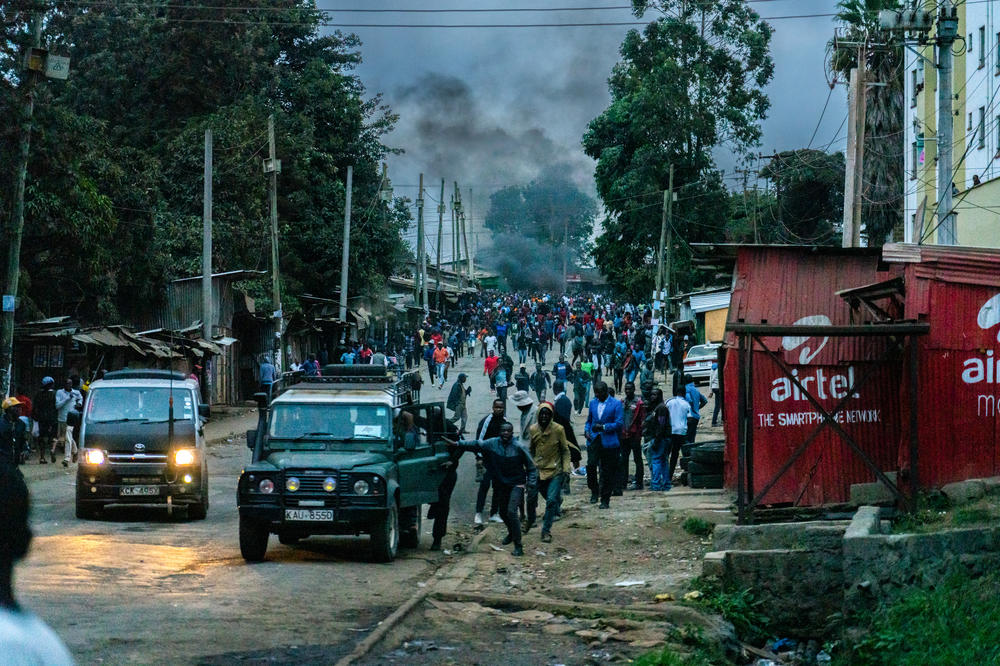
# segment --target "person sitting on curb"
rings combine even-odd
[[[526,491],[535,492],[538,481],[538,471],[529,451],[515,441],[513,424],[505,423],[500,428],[499,437],[484,440],[456,441],[445,439],[448,444],[461,450],[482,454],[486,465],[493,480],[493,490],[498,502],[501,517],[508,530],[507,536],[502,545],[514,544],[513,556],[523,556],[520,524],[518,518],[518,510],[526,495]]]

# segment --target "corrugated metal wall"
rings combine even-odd
[[[889,279],[902,273],[901,266],[880,271],[878,250],[824,248],[820,253],[797,247],[779,248],[746,247],[738,251],[734,288],[729,313],[729,322],[778,325],[802,323],[842,325],[851,324],[850,309],[834,292]],[[768,348],[779,352],[826,409],[833,409],[851,379],[858,379],[875,366],[877,373],[847,404],[841,424],[884,471],[896,469],[900,437],[899,390],[903,363],[876,364],[888,344],[879,338],[765,338]],[[795,391],[776,363],[762,351],[754,352],[754,461],[755,491],[760,491],[818,424],[818,411]],[[765,498],[763,503],[812,505],[847,501],[851,484],[874,481],[874,476],[839,436],[828,426]],[[729,488],[737,485],[739,372],[741,359],[735,352],[736,336],[727,332],[726,343],[731,347],[725,369],[726,483]]]
[[[920,479],[922,485],[938,487],[953,481],[1000,475],[1000,420],[997,403],[1000,399],[1000,290],[1000,253],[983,251],[978,256],[968,250],[936,248],[924,251],[924,261],[906,266],[906,317],[930,322],[930,334],[921,340],[919,405],[920,431]]]

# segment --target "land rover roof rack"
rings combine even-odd
[[[112,371],[106,373],[102,379],[107,380],[142,379],[152,379],[182,381],[188,379],[182,372],[163,369],[140,368],[136,369],[125,368],[120,370]]]

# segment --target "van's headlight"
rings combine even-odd
[[[175,464],[180,465],[189,465],[194,464],[196,458],[195,451],[191,449],[180,449],[175,451],[174,456]]]
[[[273,481],[270,479],[266,478],[261,480],[258,486],[258,490],[262,493],[267,494],[273,493],[275,487]]]
[[[106,459],[104,452],[98,449],[87,449],[84,454],[84,459],[86,464],[95,465],[100,465],[104,463]]]
[[[360,495],[365,495],[369,493],[370,487],[368,482],[362,479],[355,482],[353,487],[355,494]]]

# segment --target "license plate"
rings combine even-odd
[[[159,486],[125,486],[120,489],[120,496],[158,496],[160,491]]]
[[[294,521],[334,521],[334,510],[302,509],[285,509],[285,520]]]

